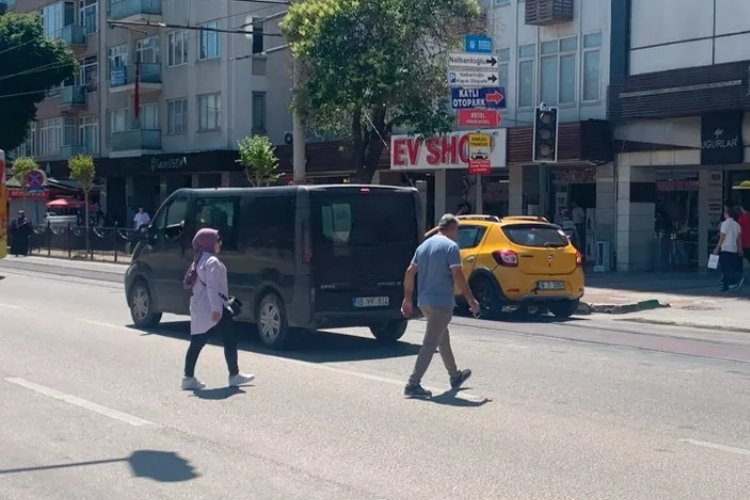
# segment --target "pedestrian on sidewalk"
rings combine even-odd
[[[441,216],[438,226],[438,232],[420,245],[417,249],[413,259],[406,272],[404,280],[404,297],[402,305],[402,312],[405,317],[411,317],[414,312],[413,297],[416,274],[417,278],[418,305],[425,317],[427,322],[423,344],[417,358],[414,370],[404,390],[404,396],[412,398],[430,399],[433,394],[421,386],[421,381],[431,362],[437,348],[449,375],[452,390],[457,390],[472,374],[471,370],[458,370],[451,347],[448,326],[452,318],[455,306],[454,285],[458,286],[469,305],[471,311],[476,315],[480,310],[480,306],[471,291],[462,270],[459,249],[457,242],[459,221],[452,213]]]
[[[720,228],[720,235],[719,240],[713,253],[720,256],[720,267],[722,275],[721,285],[722,284],[721,292],[729,291],[732,288],[738,288],[742,286],[744,279],[741,272],[742,266],[742,258],[743,252],[741,234],[741,226],[735,221],[736,215],[735,210],[729,207],[725,207],[724,220]]]
[[[741,213],[737,221],[741,229],[741,239],[743,254],[744,258],[750,263],[750,210],[748,210],[747,206],[743,205],[740,209]]]
[[[199,354],[212,335],[220,335],[223,340],[225,357],[229,373],[228,383],[231,388],[246,384],[254,379],[254,375],[241,374],[238,365],[238,351],[229,299],[227,269],[218,257],[221,250],[221,241],[218,230],[207,228],[198,230],[193,240],[194,260],[184,277],[184,287],[193,291],[190,302],[191,330],[191,341],[186,357],[182,389],[187,390],[201,389],[206,386],[196,378],[194,373]]]

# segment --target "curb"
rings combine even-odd
[[[589,315],[593,313],[617,315],[618,314],[626,314],[662,308],[669,308],[670,304],[662,304],[657,298],[633,303],[611,305],[607,304],[595,304],[581,303],[578,310],[578,314],[585,315]]]
[[[750,333],[750,328],[735,327],[729,326],[719,326],[700,323],[683,322],[675,321],[653,319],[637,318],[618,319],[618,321],[641,324],[648,324],[662,326],[668,326],[689,328],[712,331],[718,331],[734,333]]]

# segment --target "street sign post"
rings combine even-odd
[[[450,70],[448,76],[448,82],[451,87],[486,87],[495,85],[499,79],[498,74],[496,70],[490,72],[477,70]]]
[[[495,71],[498,65],[498,61],[496,57],[492,55],[479,54],[475,53],[457,52],[459,53],[449,53],[448,60],[449,66],[455,68],[465,68],[491,71]]]
[[[451,104],[453,109],[474,109],[478,108],[501,109],[506,107],[505,100],[505,91],[504,87],[492,87],[470,88],[455,87],[451,89]]]
[[[46,175],[44,171],[40,169],[36,169],[31,171],[26,175],[25,180],[25,187],[28,192],[32,193],[44,191],[46,185],[47,179]]]
[[[492,38],[484,35],[465,35],[464,48],[465,52],[482,53],[491,53],[493,48],[493,43]]]
[[[502,122],[502,116],[497,110],[481,109],[460,109],[457,113],[459,126],[464,127],[496,128]]]
[[[474,133],[469,135],[469,153],[468,174],[473,175],[486,175],[490,173],[492,165],[490,160],[491,146],[491,135],[480,133]]]

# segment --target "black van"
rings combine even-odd
[[[256,323],[262,343],[280,349],[288,344],[293,330],[368,326],[379,341],[394,342],[404,334],[407,325],[400,312],[404,272],[424,232],[419,194],[413,188],[344,184],[337,185],[249,188],[181,189],[172,194],[157,211],[149,227],[141,233],[125,278],[125,291],[134,324],[142,328],[157,325],[163,312],[188,315],[190,293],[182,288],[182,278],[193,257],[191,243],[195,232],[203,226],[219,229],[223,244],[221,259],[227,266],[231,293],[245,304],[239,320]]]

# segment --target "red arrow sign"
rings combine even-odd
[[[496,91],[491,93],[486,94],[485,99],[488,103],[498,104],[504,100],[504,95],[501,93]]]
[[[458,122],[459,126],[470,127],[496,127],[502,122],[502,117],[498,111],[485,109],[462,109],[458,111]]]

